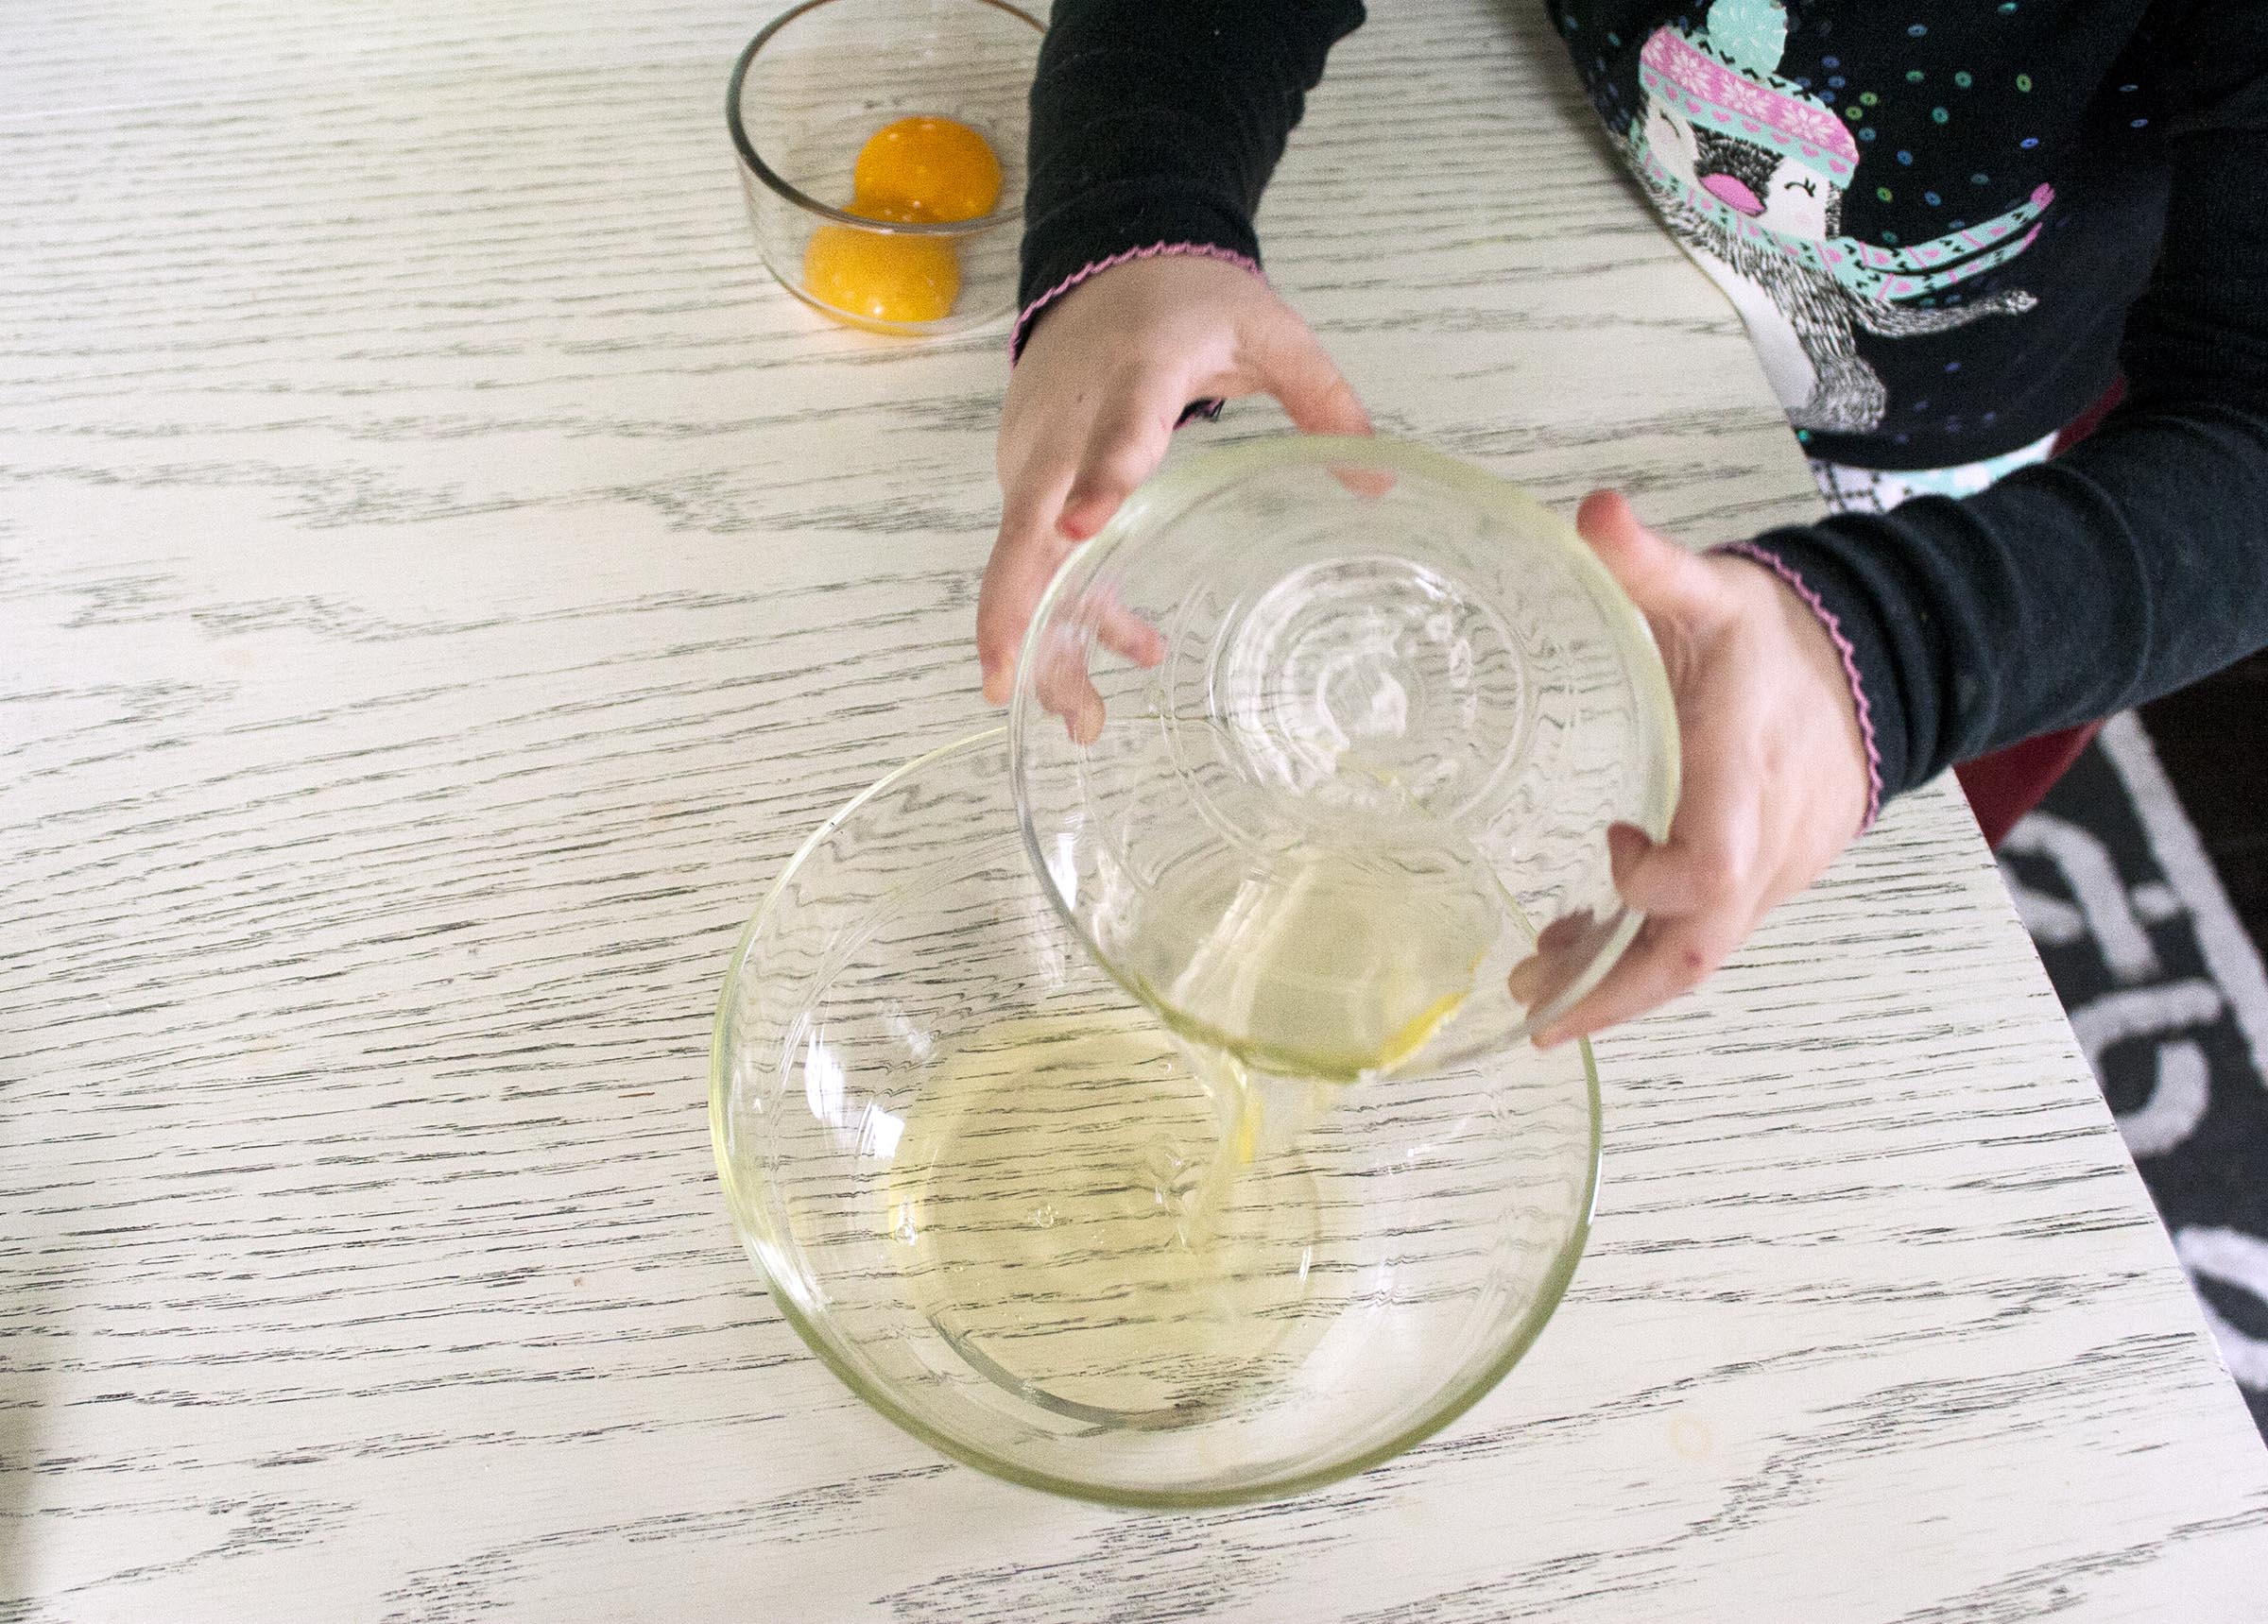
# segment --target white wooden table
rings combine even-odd
[[[1140,1517],[1047,1499],[941,1462],[863,1410],[797,1343],[734,1245],[710,1164],[703,1095],[708,1011],[734,929],[814,820],[890,763],[981,718],[968,634],[993,506],[988,443],[1005,373],[999,335],[921,350],[827,328],[765,280],[746,227],[719,113],[726,66],[759,15],[717,0],[361,0],[320,8],[62,0],[0,19],[0,1618],[14,1620],[697,1619],[1778,1620],[2258,1619],[2268,1605],[2268,1463],[1965,812],[1942,790],[1915,795],[1697,999],[1603,1042],[1609,1146],[1599,1226],[1573,1291],[1531,1359],[1462,1424],[1398,1462],[1297,1502],[1234,1513]],[[1389,426],[1570,499],[1606,482],[1697,542],[1808,510],[1806,478],[1726,308],[1619,185],[1536,8],[1470,1],[1382,10],[1341,52],[1268,205],[1272,265]],[[1202,436],[1267,427],[1251,407]]]

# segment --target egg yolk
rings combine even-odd
[[[959,122],[936,116],[916,116],[899,119],[877,131],[865,145],[854,162],[852,213],[882,219],[950,222],[979,218],[992,211],[1002,189],[1002,165],[982,135]]]
[[[991,211],[1002,190],[1002,167],[980,133],[951,119],[915,115],[885,126],[868,140],[855,161],[850,214],[883,223],[953,222],[981,218]],[[829,223],[816,231],[804,257],[804,290],[812,299],[856,321],[895,325],[936,321],[950,314],[959,289],[958,248],[951,238],[896,234]]]
[[[945,239],[885,234],[830,223],[816,231],[806,253],[804,268],[805,292],[833,310],[885,324],[936,321],[950,313],[959,288],[959,268],[954,245]]]

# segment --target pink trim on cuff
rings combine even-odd
[[[1123,251],[1103,260],[1089,263],[1038,297],[1020,313],[1010,334],[1011,367],[1020,356],[1029,324],[1045,307],[1091,276],[1129,261],[1164,256],[1194,256],[1213,259],[1234,265],[1264,280],[1264,272],[1255,260],[1239,252],[1211,244],[1191,241],[1176,243],[1160,242]]]
[[[1883,797],[1881,760],[1870,706],[1861,679],[1854,647],[1843,631],[1837,616],[1828,608],[1815,591],[1787,564],[1772,553],[1746,541],[1723,544],[1711,551],[1736,555],[1766,568],[1796,593],[1817,619],[1837,648],[1854,705],[1866,755],[1869,784],[1868,800],[1861,832],[1872,826],[1879,816]]]

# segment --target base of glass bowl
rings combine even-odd
[[[776,281],[800,302],[835,324],[892,337],[918,341],[957,337],[995,329],[1005,332],[1015,308],[1011,302],[978,315],[963,316],[956,314],[930,323],[896,323],[882,321],[841,310],[816,299],[769,265]]]

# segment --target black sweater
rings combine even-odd
[[[1724,0],[1682,9],[1637,0],[1565,0],[1550,9],[1596,105],[1669,226],[1739,303],[1792,419],[1813,453],[1872,468],[1914,469],[1973,461],[2019,448],[2076,418],[2122,372],[2127,401],[2072,452],[1966,500],[1922,498],[1883,516],[1843,516],[1751,538],[1819,600],[1854,662],[1881,794],[1894,794],[1984,750],[2149,699],[2268,644],[2268,5],[2255,0],[1911,0],[1896,8],[1863,0]],[[1258,260],[1252,213],[1332,45],[1363,21],[1359,0],[1058,0],[1034,88],[1019,344],[1050,299],[1084,269],[1148,247],[1194,245]]]

